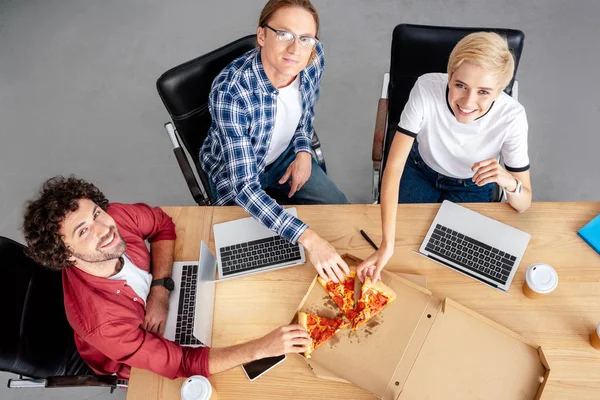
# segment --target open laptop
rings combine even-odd
[[[216,260],[212,268],[216,271],[208,282],[214,282],[304,264],[306,261],[304,249],[299,243],[293,244],[284,239],[274,232],[270,230],[253,218],[249,217],[219,224],[215,224],[213,228],[215,241],[216,255]],[[200,262],[210,266],[212,254],[206,245],[201,244]],[[291,215],[297,217],[297,211],[294,207],[284,210]]]
[[[164,335],[166,339],[174,341],[183,346],[211,346],[212,338],[212,330],[215,296],[215,283],[206,283],[206,274],[210,272],[205,264],[195,261],[191,262],[177,262],[173,263],[172,277],[175,287],[170,296],[168,313]]]
[[[420,254],[502,291],[507,292],[511,284],[519,264],[531,237],[529,234],[446,200],[442,204],[420,248]]]

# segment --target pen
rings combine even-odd
[[[361,234],[370,245],[376,250],[378,250],[378,247],[365,232],[361,229],[360,232]]]

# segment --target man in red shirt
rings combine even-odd
[[[27,205],[24,221],[24,232],[31,256],[39,263],[51,269],[62,271],[65,308],[68,320],[73,329],[77,348],[84,361],[98,374],[116,374],[122,378],[129,378],[131,367],[149,370],[172,379],[200,374],[207,376],[256,359],[288,353],[306,351],[310,340],[306,331],[298,325],[283,326],[256,340],[225,348],[183,347],[162,337],[167,316],[169,291],[163,285],[150,283],[170,276],[174,257],[175,227],[170,217],[159,208],[154,208],[142,203],[132,204],[109,203],[103,194],[93,184],[74,178],[54,177],[44,183],[38,198]],[[149,253],[145,243],[146,239],[151,244]]]

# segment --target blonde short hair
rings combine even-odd
[[[476,32],[468,35],[458,42],[452,51],[449,58],[448,65],[448,74],[450,78],[463,62],[470,62],[490,70],[497,77],[502,90],[510,83],[514,73],[515,64],[514,57],[505,38],[493,32]]]

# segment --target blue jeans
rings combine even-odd
[[[445,176],[436,172],[425,163],[421,157],[418,150],[418,143],[415,141],[407,159],[400,184],[399,193],[399,203],[437,203],[447,200],[454,202],[488,202],[492,199],[494,183],[490,183],[480,187],[475,184],[472,179],[458,179]]]
[[[264,172],[260,177],[260,182],[261,186],[267,193],[281,204],[296,204],[300,205],[319,204],[350,204],[345,196],[329,178],[312,156],[311,174],[309,178],[301,188],[290,198],[289,197],[291,179],[282,185],[278,183],[291,163],[295,160],[295,153],[293,143],[290,143],[286,150],[272,163],[266,167]],[[216,193],[216,188],[210,178],[210,189],[214,197]]]

